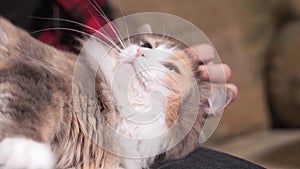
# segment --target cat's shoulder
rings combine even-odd
[[[8,20],[0,16],[0,50],[3,49],[7,48],[8,45],[17,44],[20,40],[20,35],[26,36],[27,33],[23,30],[14,25]]]

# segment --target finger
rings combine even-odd
[[[199,45],[189,48],[189,50],[192,54],[193,59],[199,64],[204,64],[208,62],[213,60],[214,58],[214,51],[213,47],[209,46],[211,45],[206,44],[203,44]]]
[[[231,75],[231,71],[230,67],[226,64],[216,64],[214,65],[200,65],[199,68],[200,73],[200,77],[205,80],[216,83],[224,83],[230,79]]]
[[[230,89],[233,93],[234,95],[233,96],[233,100],[231,101],[233,101],[237,98],[238,94],[238,88],[235,84],[229,83],[230,84],[226,84],[226,87]]]

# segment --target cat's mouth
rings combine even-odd
[[[130,76],[132,80],[136,81],[136,79],[140,86],[142,86],[144,90],[148,91],[151,90],[152,86],[159,84],[160,84],[161,80],[159,75],[158,72],[158,68],[154,66],[149,63],[150,61],[146,58],[133,56],[129,56],[122,64],[128,65],[125,67],[128,67],[128,70],[131,69],[131,71],[125,72],[123,73],[132,73]]]
[[[153,77],[155,77],[151,71],[151,69],[139,62],[140,61],[136,59],[132,64],[135,74],[136,72],[135,76],[142,86],[146,89],[147,89],[148,84],[152,82],[154,82],[157,80]]]

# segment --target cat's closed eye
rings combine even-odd
[[[141,47],[152,49],[153,49],[152,45],[148,42],[142,42],[141,45]]]
[[[162,64],[165,66],[163,67],[166,67],[169,71],[173,72],[180,73],[178,67],[172,63],[166,62]]]

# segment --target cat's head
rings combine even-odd
[[[150,109],[151,106],[161,107],[165,111],[168,126],[171,126],[177,116],[171,114],[178,114],[182,101],[186,99],[192,92],[197,94],[197,81],[198,77],[197,66],[184,44],[173,38],[163,35],[151,33],[145,33],[132,36],[122,42],[124,44],[119,44],[120,50],[115,50],[109,54],[115,61],[114,73],[115,77],[114,83],[118,84],[120,83],[124,84],[122,91],[126,91],[131,106],[140,111],[144,112]],[[157,92],[161,94],[160,97],[155,98],[155,100],[159,100],[160,104],[153,105],[154,99],[150,101],[149,98],[153,92]],[[116,85],[117,88],[123,85]],[[165,106],[161,104],[165,102]]]
[[[131,122],[138,124],[143,123],[145,131],[141,132],[149,131],[147,135],[144,134],[135,136],[130,132],[130,136],[145,139],[151,136],[158,136],[172,128],[172,130],[168,135],[170,144],[166,147],[161,149],[168,149],[177,144],[182,140],[187,140],[184,146],[193,145],[180,153],[173,149],[179,156],[183,156],[192,151],[200,136],[202,126],[206,116],[213,115],[225,107],[233,97],[223,85],[212,85],[199,78],[198,66],[193,58],[195,53],[191,53],[187,46],[178,40],[166,35],[157,34],[149,32],[144,33],[131,36],[109,49],[100,45],[95,41],[86,46],[87,52],[96,62],[100,64],[99,69],[103,74],[106,80],[110,85],[116,104],[117,110],[131,125]],[[156,128],[161,124],[162,128]],[[154,129],[152,131],[147,129]]]
[[[230,102],[233,96],[231,91],[226,88],[224,84],[212,84],[200,78],[197,65],[193,55],[197,53],[192,53],[189,47],[176,39],[164,35],[156,34],[150,32],[133,36],[123,41],[125,48],[120,44],[121,50],[115,54],[119,63],[117,69],[124,67],[120,74],[131,74],[132,79],[127,85],[129,86],[128,95],[131,102],[131,106],[140,108],[141,113],[147,108],[149,93],[154,92],[157,90],[163,94],[163,100],[160,100],[160,97],[151,100],[152,107],[164,107],[163,113],[165,117],[165,121],[168,131],[172,128],[171,132],[174,138],[169,139],[175,142],[181,140],[184,136],[194,138],[183,144],[190,145],[195,145],[198,141],[206,117],[215,115],[221,112],[226,105]],[[187,152],[192,149],[186,148],[183,152]],[[159,104],[164,101],[165,105]],[[146,93],[146,97],[142,96]],[[180,132],[182,135],[178,136]]]
[[[190,107],[194,106],[205,107],[206,113],[214,114],[220,109],[224,108],[232,98],[228,98],[224,92],[224,87],[215,87],[220,85],[213,85],[215,91],[211,92],[211,85],[199,78],[198,66],[194,59],[195,52],[191,52],[185,44],[174,38],[164,35],[153,33],[149,25],[144,25],[138,30],[139,34],[134,35],[120,41],[113,46],[108,48],[104,45],[93,40],[86,46],[86,53],[94,58],[94,62],[104,75],[106,80],[111,86],[116,99],[119,104],[122,100],[126,100],[123,104],[139,110],[135,113],[142,112],[146,112],[149,108],[154,106],[149,99],[149,95],[158,90],[164,97],[155,100],[165,104],[163,109],[171,108],[173,113],[178,113],[183,106],[182,103],[188,99],[194,99],[193,105],[189,105]],[[206,106],[203,106],[204,103],[194,103],[198,101],[204,101]],[[197,94],[198,98],[192,98],[191,94],[195,95]],[[172,123],[168,121],[168,125],[173,124],[174,118]],[[208,111],[212,109],[215,111]],[[98,63],[100,64],[99,68]]]
[[[136,35],[131,37],[127,39],[123,42],[126,47],[122,49],[118,52],[117,57],[122,64],[129,64],[133,68],[137,78],[140,80],[140,84],[144,86],[146,89],[149,88],[158,87],[158,89],[163,89],[171,93],[177,93],[181,91],[185,93],[189,91],[190,86],[194,84],[197,71],[197,66],[190,56],[186,50],[186,46],[178,41],[172,38],[162,35],[150,33],[148,34]]]

